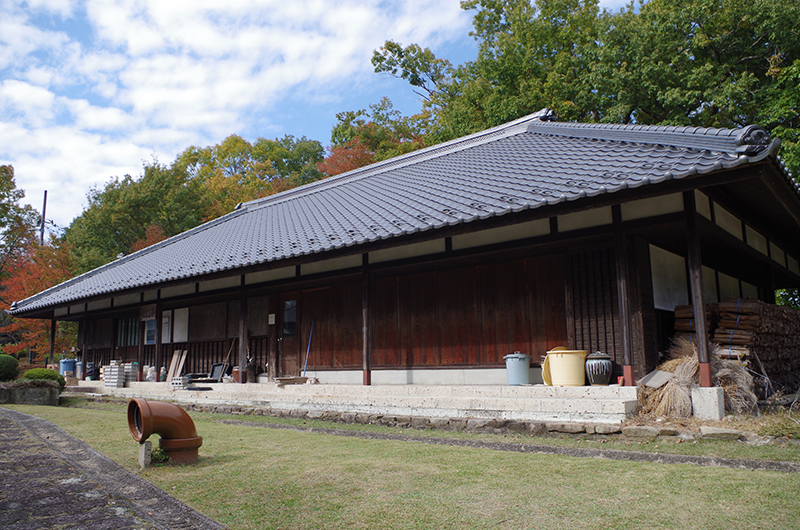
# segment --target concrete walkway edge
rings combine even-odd
[[[59,457],[75,467],[89,479],[99,484],[110,495],[115,498],[128,501],[130,510],[137,516],[158,528],[167,530],[196,529],[224,529],[225,527],[193,509],[142,478],[131,472],[50,422],[37,417],[0,407],[0,416],[21,426],[45,444]]]

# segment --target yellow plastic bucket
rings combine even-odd
[[[545,384],[552,386],[583,386],[585,383],[585,362],[587,350],[568,350],[563,347],[557,347],[547,352],[544,363],[542,367],[542,377]]]

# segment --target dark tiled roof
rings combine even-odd
[[[15,304],[12,313],[24,313],[106,294],[297,257],[506,214],[614,192],[746,164],[775,154],[779,142],[770,143],[763,129],[752,126],[741,129],[702,129],[698,128],[564,123],[549,121],[550,111],[543,111],[501,126],[239,206],[234,212],[87,273]]]

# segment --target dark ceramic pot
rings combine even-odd
[[[608,386],[613,372],[613,363],[610,356],[599,351],[587,356],[585,366],[587,378],[590,384],[594,386]]]

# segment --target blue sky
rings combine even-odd
[[[53,0],[0,0],[0,164],[14,165],[17,186],[26,191],[26,201],[41,211],[44,190],[48,190],[47,218],[64,228],[86,207],[86,192],[116,176],[141,174],[143,162],[154,159],[169,164],[185,147],[216,144],[233,133],[252,141],[260,137],[305,136],[327,145],[336,112],[361,109],[387,95],[404,115],[418,111],[421,104],[405,82],[372,72],[371,53],[387,39],[429,47],[439,56],[458,64],[475,57],[476,43],[469,37],[471,14],[461,10],[456,0]],[[617,11],[625,1],[603,0],[600,6]]]

